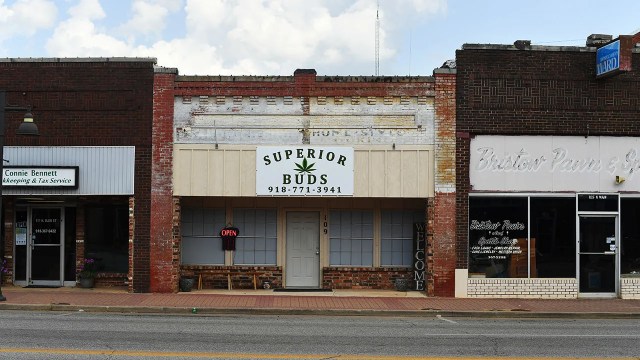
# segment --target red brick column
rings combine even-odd
[[[436,82],[435,117],[435,198],[433,206],[433,234],[431,248],[433,252],[433,294],[428,295],[441,296],[455,296],[456,242],[456,179],[455,163],[456,141],[456,69],[435,69],[434,74]]]
[[[154,78],[153,113],[152,143],[151,200],[150,249],[150,292],[177,292],[178,273],[179,269],[174,261],[173,216],[173,198],[172,175],[174,95],[174,86],[177,69],[157,69]]]
[[[4,257],[0,259],[0,262],[6,260],[7,273],[0,273],[2,284],[13,284],[13,270],[15,262],[14,243],[15,238],[14,229],[15,224],[13,220],[15,217],[14,208],[15,210],[15,204],[12,198],[4,196],[0,201],[3,201],[2,208],[2,213],[3,211],[6,219],[12,219],[10,220],[5,220],[3,224],[4,228],[4,247],[2,250]]]
[[[181,242],[182,238],[181,231],[181,210],[180,197],[173,197],[173,216],[172,227],[173,231],[172,236],[173,240],[172,265],[178,270],[176,275],[179,280],[181,273],[180,267],[181,251]],[[179,286],[178,282],[175,282],[173,291],[177,293]]]
[[[128,282],[128,292],[134,292],[134,268],[135,260],[134,262],[135,240],[135,197],[131,196],[129,199],[129,242],[128,246],[129,256],[129,262],[127,278]]]
[[[76,276],[76,282],[78,279],[78,274],[81,268],[84,264],[85,254],[85,212],[84,199],[80,199],[76,208],[76,242],[75,246]]]

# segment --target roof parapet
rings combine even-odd
[[[589,47],[597,47],[605,44],[609,42],[613,39],[613,35],[603,34],[592,34],[587,37],[586,42],[586,46]]]

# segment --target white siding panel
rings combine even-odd
[[[368,162],[370,171],[369,174],[368,181],[366,185],[369,190],[369,197],[385,197],[386,179],[386,151],[382,150],[375,150],[368,153],[370,158]],[[360,187],[358,186],[356,190]]]
[[[208,163],[209,154],[208,150],[204,149],[197,149],[192,151],[191,166],[191,173],[188,180],[191,184],[191,188],[193,193],[200,194],[207,194],[208,187],[209,181],[208,172],[206,166]]]
[[[239,191],[241,190],[240,184],[242,176],[242,172],[240,168],[240,150],[224,150],[224,167],[225,180],[223,192],[223,196],[233,196],[237,194],[243,194]],[[254,162],[255,165],[255,159]]]
[[[210,151],[209,156],[210,159],[208,163],[209,165],[208,172],[210,177],[210,181],[208,191],[208,195],[220,195],[220,189],[224,189],[225,180],[224,163],[225,151]]]
[[[240,155],[241,155],[240,174],[239,173],[240,178],[241,194],[256,194],[256,169],[255,171],[256,163],[256,151],[242,151]]]
[[[385,167],[384,167],[386,175],[386,182],[384,192],[385,196],[396,197],[401,197],[402,193],[402,182],[403,172],[401,152],[397,151],[386,151]]]
[[[7,165],[16,166],[79,166],[79,180],[77,189],[6,188],[2,191],[8,195],[132,195],[134,191],[135,161],[135,146],[124,146],[120,147],[4,147],[4,158],[8,161]]]
[[[174,196],[256,196],[255,184],[256,178],[255,146],[228,147],[223,149],[215,149],[214,145],[175,144],[175,149]],[[387,149],[354,149],[354,197],[422,198],[433,197],[434,191],[433,148],[428,146],[419,146],[395,150]]]
[[[178,194],[182,194],[185,196],[191,195],[191,188],[190,183],[188,179],[191,173],[191,154],[192,150],[188,150],[176,151],[174,148],[174,167],[173,171],[174,183],[174,192]]]
[[[401,166],[402,172],[398,175],[400,175],[401,189],[402,194],[415,194],[419,193],[419,188],[418,184],[420,183],[419,172],[420,166],[417,166],[419,163],[418,151],[402,151],[401,155]]]

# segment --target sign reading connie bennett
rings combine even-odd
[[[27,167],[19,166],[5,166],[2,175],[2,185],[5,187],[42,187],[53,188],[57,187],[70,188],[78,188],[78,167],[36,166]]]
[[[354,184],[354,148],[348,147],[294,146],[283,147],[269,146],[256,148],[256,195],[281,196],[352,196]]]

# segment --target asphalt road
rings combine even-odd
[[[129,315],[75,312],[64,313],[43,312],[0,311],[0,359],[146,359],[153,358],[274,359],[427,359],[436,357],[477,358],[569,357],[598,359],[607,358],[637,358],[640,353],[640,320],[504,319],[376,317],[354,316],[229,316]]]

